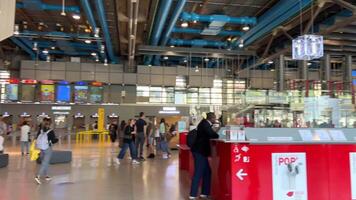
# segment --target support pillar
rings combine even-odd
[[[346,55],[346,62],[345,75],[346,89],[350,91],[351,91],[352,81],[352,56],[350,55]]]
[[[285,60],[284,55],[280,55],[279,58],[277,68],[278,66],[277,77],[277,90],[280,91],[284,91],[285,89],[285,72],[284,74],[285,68]]]

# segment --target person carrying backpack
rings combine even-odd
[[[50,127],[51,123],[51,119],[47,118],[46,117],[43,121],[43,125],[39,131],[37,135],[36,143],[36,147],[41,151],[40,156],[41,161],[41,165],[37,174],[35,178],[35,181],[39,184],[41,184],[41,177],[44,177],[46,181],[50,181],[52,179],[51,178],[48,174],[48,170],[53,151],[52,148],[53,144],[57,143],[58,141],[53,130]]]
[[[210,112],[211,113],[207,113],[207,118],[202,120],[198,125],[196,131],[196,137],[191,145],[191,149],[194,159],[194,174],[192,178],[191,189],[190,195],[189,199],[197,199],[199,186],[199,185],[202,180],[202,191],[200,197],[203,198],[208,198],[210,194],[211,184],[211,169],[209,163],[208,158],[211,154],[210,140],[219,138],[219,135],[215,132],[213,128],[213,124],[216,123],[216,117],[214,113]]]

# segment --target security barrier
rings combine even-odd
[[[92,131],[85,131],[77,132],[76,135],[76,143],[81,143],[88,142],[88,143],[92,142],[93,138],[94,135],[98,135],[98,142],[100,143],[104,143],[109,141],[109,131],[105,130],[106,131],[96,131],[90,130]]]

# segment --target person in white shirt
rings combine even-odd
[[[21,152],[22,156],[25,155],[25,150],[27,155],[29,154],[29,145],[31,128],[28,124],[28,122],[24,121],[24,123],[22,125],[20,129],[21,131],[21,139],[20,137],[21,145]]]

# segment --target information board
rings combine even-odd
[[[70,95],[71,89],[69,85],[59,85],[58,84],[56,93],[57,99],[57,101],[62,102],[69,102],[70,100],[71,95],[70,97]]]
[[[54,100],[54,85],[41,85],[40,94],[41,101],[46,102],[53,102]]]
[[[75,102],[79,102],[82,103],[87,102],[88,96],[88,86],[85,86],[78,85],[74,86],[74,96]]]
[[[90,102],[93,103],[100,103],[102,102],[103,94],[103,87],[92,86],[91,88],[90,86]]]
[[[28,102],[33,102],[34,100],[35,94],[35,90],[36,86],[35,85],[25,84],[21,86],[21,101]]]
[[[5,89],[6,99],[10,101],[17,101],[18,99],[18,84],[7,84]]]

